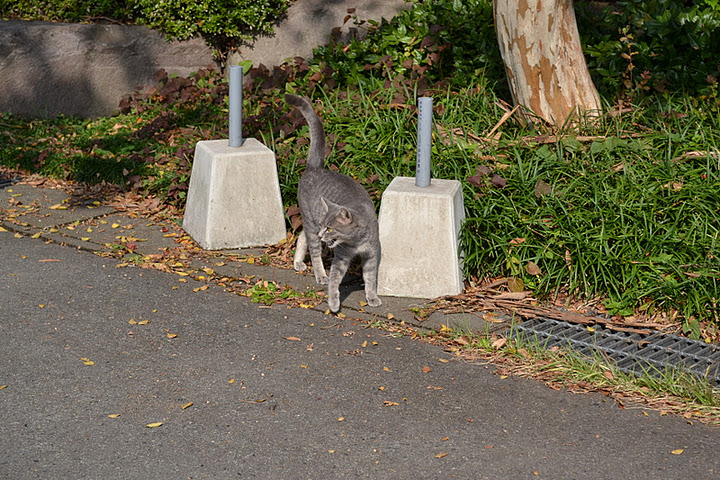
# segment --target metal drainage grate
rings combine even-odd
[[[670,368],[683,369],[709,380],[716,386],[720,385],[720,347],[671,334],[663,334],[658,332],[648,335],[610,330],[599,326],[594,326],[592,332],[584,325],[573,324],[546,318],[527,321],[513,327],[508,333],[511,338],[537,339],[545,348],[560,347],[569,347],[584,355],[591,356],[601,352],[614,361],[621,371],[639,375],[644,373],[658,375]]]
[[[0,189],[2,189],[10,186],[14,184],[15,183],[17,183],[18,179],[16,178],[9,179],[2,176],[0,176]]]

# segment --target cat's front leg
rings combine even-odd
[[[379,254],[376,255],[372,255],[364,258],[362,266],[363,270],[363,279],[365,286],[365,294],[368,305],[372,307],[378,307],[383,303],[377,294],[377,284],[379,261]]]
[[[331,268],[328,286],[328,304],[331,312],[335,313],[340,310],[340,302],[339,287],[350,264],[350,259],[342,257],[336,250]]]

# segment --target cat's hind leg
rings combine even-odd
[[[303,230],[310,255],[314,274],[317,283],[322,284],[328,284],[328,277],[323,264],[322,257],[322,244],[318,234],[310,234],[307,230]]]
[[[363,279],[365,286],[365,294],[368,305],[372,307],[378,307],[383,303],[377,294],[377,285],[379,262],[379,254],[363,257],[362,263]]]
[[[302,231],[298,237],[296,244],[296,248],[293,259],[293,265],[295,270],[299,272],[305,271],[307,267],[304,260],[306,255],[308,251],[307,242],[305,234],[305,231]]]

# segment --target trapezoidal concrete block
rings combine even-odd
[[[242,147],[228,147],[228,140],[201,141],[197,143],[184,216],[183,228],[202,248],[210,250],[258,246],[277,243],[286,238],[284,211],[280,190],[274,153],[260,142],[252,138],[245,138]]]
[[[378,295],[417,298],[433,298],[461,293],[463,289],[462,262],[459,247],[459,237],[461,225],[465,217],[461,183],[455,180],[432,179],[429,187],[416,187],[414,178],[396,177],[383,193],[379,216],[379,232],[381,247],[381,257],[378,280]]]

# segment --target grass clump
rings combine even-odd
[[[550,349],[536,336],[521,336],[511,339],[489,335],[480,336],[444,327],[441,332],[414,335],[446,346],[445,350],[468,361],[489,360],[498,367],[497,374],[503,377],[513,375],[535,378],[557,388],[562,388],[577,392],[599,392],[615,400],[623,409],[627,404],[644,405],[659,411],[663,414],[673,413],[715,424],[720,422],[720,391],[707,379],[680,368],[669,368],[663,371],[646,371],[639,375],[623,372],[608,358],[600,353],[590,356],[584,355],[570,348],[554,347]]]

